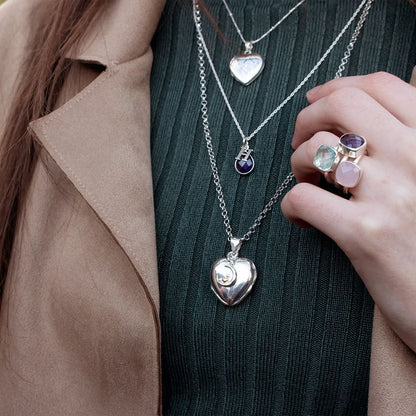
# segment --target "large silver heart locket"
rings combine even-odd
[[[238,257],[238,251],[242,243],[241,239],[233,239],[231,240],[232,250],[226,257],[218,260],[213,264],[211,272],[211,287],[219,300],[224,304],[228,306],[234,306],[238,304],[250,293],[257,278],[257,272],[254,263],[248,259]]]

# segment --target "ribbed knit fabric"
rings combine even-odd
[[[314,229],[302,230],[286,221],[278,203],[253,237],[243,245],[240,254],[254,261],[258,271],[258,280],[251,295],[237,307],[229,308],[219,303],[210,289],[210,267],[215,260],[224,256],[229,249],[209,166],[201,124],[197,52],[190,0],[169,1],[153,42],[154,64],[151,81],[152,109],[152,150],[161,304],[164,415],[366,415],[373,303],[363,284],[344,255],[331,240]],[[265,57],[266,67],[260,78],[247,88],[240,85],[229,76],[228,61],[238,49],[239,39],[220,0],[206,0],[209,10],[230,43],[223,42],[206,18],[203,22],[204,32],[221,80],[244,131],[252,131],[288,94],[307,74],[339,32],[361,1],[309,0],[255,48]],[[308,89],[333,77],[353,30],[352,26],[343,39],[309,82],[252,141],[256,164],[255,171],[247,177],[238,177],[233,165],[241,140],[209,69],[208,84],[209,114],[214,147],[234,234],[241,237],[290,170],[291,141],[297,114],[307,105],[305,94]],[[376,0],[348,64],[346,76],[386,70],[408,80],[416,60],[415,13],[406,0]],[[264,32],[294,4],[296,0],[228,0],[236,19],[248,39]],[[351,213],[339,212],[340,221]]]

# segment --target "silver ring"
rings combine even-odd
[[[357,134],[351,133],[346,133],[341,136],[336,147],[332,147],[324,145],[319,147],[314,157],[313,164],[319,171],[323,173],[325,178],[328,182],[333,184],[337,187],[343,189],[346,194],[350,189],[357,186],[362,176],[362,171],[358,164],[360,160],[366,153],[367,142],[365,138]]]

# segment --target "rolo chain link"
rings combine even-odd
[[[198,2],[197,0],[193,0],[193,8],[195,24],[197,31],[198,61],[199,65],[200,85],[201,111],[202,124],[204,133],[209,160],[220,209],[227,236],[229,241],[234,238],[222,187],[212,142],[208,114],[207,82],[206,78],[205,57],[209,60],[219,87],[222,92],[224,91],[217,75],[208,51],[202,34],[201,15]],[[364,0],[360,5],[351,18],[347,27],[344,27],[333,43],[307,76],[295,89],[266,119],[255,131],[254,134],[258,132],[295,94],[306,82],[310,78],[338,41],[349,25],[364,5],[364,9],[362,13],[336,73],[335,78],[339,78],[344,70],[367,16],[372,4],[374,0]],[[282,183],[279,185],[274,194],[266,205],[241,239],[247,242],[261,224],[262,221],[278,201],[290,184],[294,178],[293,172],[290,172]],[[230,109],[229,103],[224,92],[223,94],[229,109]],[[235,117],[232,111],[231,109],[231,114]]]
[[[347,47],[338,69],[336,73],[334,78],[340,78],[351,55],[351,53],[357,40],[361,30],[368,15],[370,9],[374,0],[371,0],[366,3],[363,11],[353,33],[350,41]]]

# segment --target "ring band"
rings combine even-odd
[[[346,133],[341,136],[337,146],[333,147],[322,145],[318,148],[313,161],[313,165],[324,174],[326,180],[338,187],[343,188],[344,192],[348,193],[350,188],[357,186],[362,176],[362,171],[358,164],[362,156],[366,154],[366,149],[367,143],[365,138],[359,135],[352,133]]]

